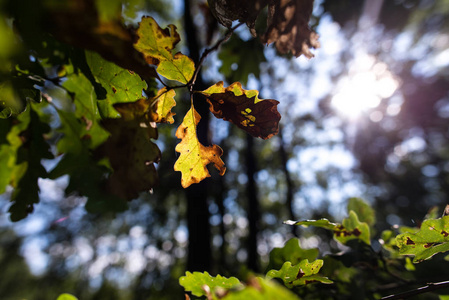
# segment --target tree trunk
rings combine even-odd
[[[255,272],[260,272],[259,267],[257,247],[257,237],[259,229],[260,212],[258,195],[257,194],[257,188],[255,180],[256,166],[256,160],[254,154],[254,138],[248,134],[247,137],[246,166],[246,171],[248,180],[246,188],[246,192],[248,201],[247,213],[249,225],[249,232],[247,248],[248,254],[248,268]]]
[[[209,180],[205,179],[200,184],[195,184],[186,189],[187,205],[187,221],[189,236],[187,267],[188,271],[210,271],[212,258],[211,247],[211,236],[209,220],[208,195],[208,185]],[[191,4],[189,0],[184,0],[184,21],[186,36],[190,57],[198,64],[200,47],[196,34],[196,30],[190,10]],[[206,101],[199,99],[203,101],[194,101],[195,108],[202,118],[197,128],[197,135],[200,142],[204,145],[209,145],[208,135],[209,129],[209,109]],[[195,89],[205,89],[205,85],[200,74],[197,79]]]
[[[288,159],[288,155],[285,148],[283,137],[283,129],[284,128],[280,127],[278,136],[280,140],[279,152],[281,160],[282,168],[285,177],[287,189],[286,194],[286,202],[289,214],[290,220],[297,220],[294,213],[293,202],[294,188],[292,180],[289,172],[287,167]],[[291,226],[291,231],[294,236],[297,236],[297,226]]]

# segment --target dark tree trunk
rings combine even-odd
[[[282,169],[284,173],[286,182],[287,189],[286,196],[286,201],[288,209],[289,215],[290,220],[297,220],[294,213],[293,202],[294,188],[292,180],[289,172],[287,168],[288,159],[288,155],[286,151],[284,142],[283,137],[283,128],[280,126],[278,135],[280,140],[279,152],[281,160],[282,165]],[[297,237],[297,226],[290,226],[292,234]]]
[[[189,239],[187,265],[188,271],[210,271],[212,258],[211,247],[211,236],[209,220],[208,195],[208,185],[209,180],[203,180],[201,183],[193,185],[186,189],[187,205],[187,222],[189,234]],[[189,56],[198,64],[200,47],[196,34],[196,30],[190,10],[191,4],[189,0],[184,0],[184,21],[187,44],[189,51]],[[201,120],[197,128],[197,135],[200,142],[204,145],[209,145],[208,135],[209,127],[209,109],[206,101],[201,99],[194,103],[196,111],[201,115]],[[205,89],[205,85],[200,74],[196,82],[195,89]]]
[[[247,134],[246,168],[246,172],[248,180],[246,188],[246,193],[248,201],[247,213],[249,225],[249,232],[247,248],[248,254],[248,268],[255,272],[260,272],[259,267],[257,247],[257,237],[259,230],[260,210],[255,179],[256,169],[257,171],[256,161],[254,153],[254,138]]]

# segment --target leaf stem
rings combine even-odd
[[[386,300],[403,299],[410,298],[410,297],[436,290],[449,287],[449,281],[442,281],[444,282],[433,283],[429,283],[425,286],[417,288],[416,289],[397,294],[391,295],[381,298],[381,300]]]

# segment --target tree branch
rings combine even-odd
[[[228,31],[225,36],[218,40],[214,46],[210,48],[206,48],[200,58],[193,76],[191,81],[188,85],[190,90],[191,92],[195,83],[198,75],[202,65],[209,54],[214,51],[218,50],[219,47],[230,38],[235,30],[243,24],[244,23],[240,23],[235,26],[228,30]]]
[[[440,289],[449,287],[449,281],[444,281],[442,282],[434,283],[430,283],[425,286],[412,290],[394,295],[390,295],[382,298],[380,299],[382,300],[406,299],[420,294],[429,292]]]

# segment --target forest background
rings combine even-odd
[[[157,165],[159,184],[128,203],[124,212],[108,212],[109,204],[103,205],[95,212],[86,212],[85,205],[90,199],[72,193],[86,184],[90,190],[97,182],[95,177],[33,175],[39,185],[21,186],[22,191],[39,191],[39,204],[31,203],[30,214],[16,223],[12,206],[17,189],[7,187],[0,203],[0,260],[2,268],[0,291],[2,299],[54,299],[65,291],[84,299],[182,299],[184,291],[178,280],[188,270],[244,278],[248,272],[263,273],[269,262],[270,251],[296,236],[304,249],[318,248],[321,254],[349,251],[321,229],[303,228],[282,224],[286,220],[326,219],[340,221],[346,216],[347,199],[358,196],[369,202],[377,214],[372,238],[373,248],[380,247],[377,237],[385,230],[401,226],[419,227],[427,212],[437,205],[440,214],[447,203],[449,163],[448,134],[449,103],[448,92],[449,37],[448,24],[449,4],[445,0],[359,1],[314,1],[310,25],[320,36],[321,47],[312,51],[315,58],[279,53],[273,45],[265,46],[244,26],[237,27],[230,38],[207,56],[197,80],[197,90],[203,90],[219,81],[224,81],[226,86],[239,81],[246,90],[258,90],[261,98],[278,100],[281,117],[278,134],[266,140],[254,138],[231,124],[212,117],[204,100],[195,99],[195,106],[203,118],[197,132],[204,131],[204,145],[217,144],[222,148],[227,171],[222,178],[211,168],[211,177],[186,189],[182,188],[179,172],[172,171],[179,154],[174,150],[178,141],[175,132],[190,104],[189,95],[177,88],[175,126],[161,123],[157,143],[163,158]],[[119,8],[126,25],[136,26],[144,15],[152,16],[163,29],[172,23],[177,26],[181,39],[177,49],[197,62],[206,48],[216,45],[227,33],[201,1],[98,1],[94,3],[107,18],[109,9]],[[43,103],[32,106],[47,105],[46,116],[33,117],[60,131],[52,135],[45,133],[50,155],[42,154],[33,163],[42,164],[49,175],[62,158],[56,145],[64,132],[60,130],[62,122],[50,105],[69,110],[73,108],[69,83],[55,80],[71,71],[55,68],[62,56],[40,57],[42,53],[26,52],[28,63],[21,61],[19,66],[41,62],[45,67],[45,75],[30,84],[43,93]],[[33,1],[4,1],[0,2],[2,13],[0,55],[5,61],[21,51],[10,39],[11,13],[19,15],[33,25],[41,12],[33,9]],[[437,259],[420,274],[422,283],[444,280],[443,258]],[[7,135],[18,115],[2,108],[1,132],[0,144],[7,144]],[[1,178],[7,178],[8,164],[3,146]],[[255,26],[258,33],[267,25],[261,16]],[[351,292],[360,300],[360,285],[355,283]],[[70,28],[75,19],[68,18],[65,23]],[[21,36],[25,44],[33,39],[29,36]],[[38,97],[33,94],[25,94],[25,99]],[[19,82],[29,88],[30,82]],[[102,86],[95,86],[96,94]]]

